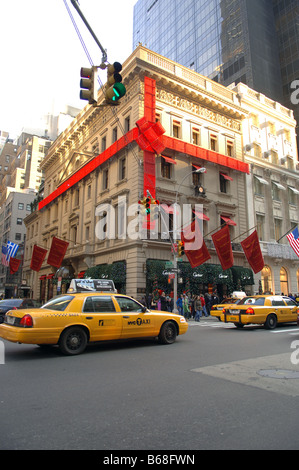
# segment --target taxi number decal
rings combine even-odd
[[[150,319],[143,319],[139,318],[136,320],[132,321],[128,321],[128,325],[138,325],[138,326],[146,324],[150,324]]]
[[[116,320],[110,319],[104,319],[106,320],[102,319],[104,320],[99,320],[99,326],[112,326],[116,324],[115,321]]]

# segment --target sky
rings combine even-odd
[[[72,4],[70,0],[0,0],[0,34],[1,56],[0,91],[0,130],[8,131],[11,137],[18,135],[24,127],[42,127],[41,117],[49,113],[63,111],[67,104],[81,109],[88,103],[79,99],[80,85],[80,67],[90,67],[89,60],[82,46],[67,10],[67,5],[76,23],[93,63],[100,66],[102,55],[101,51]],[[123,63],[133,51],[133,7],[138,0],[114,0],[110,2],[102,0],[78,0],[80,8],[103,48],[107,50],[107,58],[109,63],[116,61]],[[106,80],[106,71],[100,71],[100,78],[104,84]]]

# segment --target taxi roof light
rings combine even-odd
[[[117,293],[113,280],[103,279],[72,279],[70,286],[67,293],[71,293],[94,292],[106,292]]]

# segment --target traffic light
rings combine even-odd
[[[150,205],[151,207],[151,199],[152,198],[148,197],[146,199],[145,209],[146,207],[146,213],[149,214],[150,214],[151,210]]]
[[[97,103],[97,67],[93,66],[92,68],[82,68],[80,73],[81,77],[80,86],[81,89],[80,94],[80,99],[87,100],[89,104],[93,104]]]
[[[114,62],[113,64],[109,64],[107,68],[107,82],[106,86],[105,95],[107,101],[116,104],[120,98],[122,98],[126,94],[126,90],[125,86],[121,83],[122,81],[122,77],[119,72],[122,70],[122,65],[118,62]]]
[[[138,204],[141,206],[143,206],[143,209],[141,209],[141,213],[145,214],[145,213],[147,214],[148,213],[146,207],[147,202],[147,198],[145,196],[143,199],[138,201]]]
[[[184,242],[180,241],[179,241],[177,245],[177,249],[178,257],[182,257],[184,255],[185,251],[184,246]]]

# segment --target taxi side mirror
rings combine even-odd
[[[143,306],[142,309],[142,313],[144,313],[148,310],[146,306]]]

